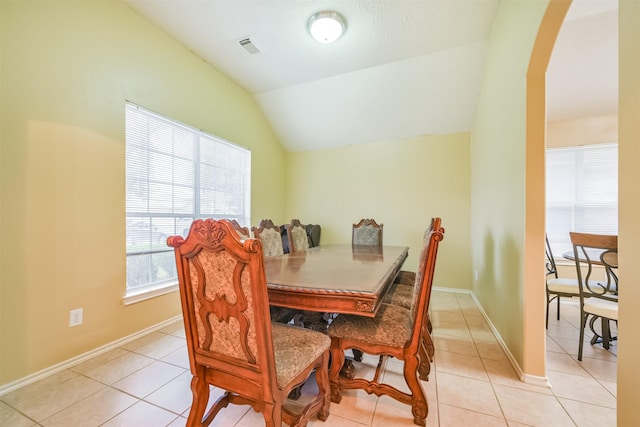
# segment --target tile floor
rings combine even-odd
[[[428,426],[452,427],[469,426],[616,426],[616,345],[610,351],[585,343],[583,362],[577,362],[578,308],[574,301],[562,303],[562,320],[555,320],[555,307],[552,311],[547,337],[547,369],[552,388],[540,387],[520,382],[472,298],[466,294],[434,291],[432,301],[433,336],[436,348],[435,362],[428,382],[423,383],[429,402]],[[191,402],[190,381],[182,324],[177,323],[64,371],[0,397],[0,426],[62,426],[66,427],[121,426],[143,427],[184,426]],[[342,402],[331,406],[331,414],[326,424],[315,419],[308,425],[338,427],[413,426],[410,408],[387,397],[378,397],[350,389],[345,392]],[[221,411],[212,426],[252,427],[264,424],[262,417],[247,406],[231,406]],[[397,360],[390,360],[385,371],[385,381],[402,385],[401,366]],[[356,369],[373,372],[377,359],[367,357]],[[304,387],[302,400],[316,385],[311,379]]]

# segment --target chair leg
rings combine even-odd
[[[556,298],[557,302],[557,319],[559,322],[560,318],[560,295],[558,294]]]
[[[319,411],[317,417],[322,421],[326,421],[330,413],[331,391],[329,376],[329,362],[330,356],[328,351],[323,356],[321,366],[315,370],[316,381],[318,388],[318,393],[323,396],[323,402],[322,407]]]
[[[550,303],[549,299],[549,295],[547,292],[546,310],[546,329],[548,329],[549,315],[549,309]]]
[[[602,341],[604,349],[609,350],[610,346],[611,336],[610,332],[609,319],[605,318],[606,317],[601,317],[601,321]]]
[[[202,426],[203,418],[209,398],[209,386],[203,379],[194,375],[191,381],[192,403],[186,426]],[[204,379],[204,373],[202,373],[203,377]]]
[[[414,418],[414,424],[421,426],[425,426],[428,413],[428,404],[421,385],[418,379],[417,372],[417,368],[420,360],[414,355],[408,355],[404,362],[404,378],[411,392],[412,397],[411,398],[412,414]]]
[[[330,351],[331,355],[331,364],[329,374],[329,379],[331,391],[331,401],[335,403],[340,403],[342,396],[342,390],[339,375],[345,360],[345,356],[344,352],[341,348],[341,340],[338,338],[332,338]]]
[[[282,427],[282,410],[281,405],[277,403],[275,404],[267,403],[262,411],[265,422],[265,427]]]
[[[588,314],[586,313],[581,313],[580,335],[579,340],[579,344],[578,361],[582,360],[583,343],[584,337],[584,329],[586,325],[586,322]]]
[[[429,380],[428,376],[430,372],[431,366],[429,357],[426,350],[423,342],[420,347],[419,352],[420,350],[420,360],[418,368],[419,379],[423,381],[427,381]]]

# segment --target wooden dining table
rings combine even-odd
[[[293,309],[342,314],[352,314],[371,317],[375,316],[386,294],[408,255],[408,247],[391,246],[322,245],[276,257],[267,258],[264,260],[270,304]]]

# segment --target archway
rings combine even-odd
[[[571,0],[551,0],[541,23],[532,52],[527,73],[526,158],[526,208],[524,273],[525,271],[524,294],[526,303],[524,307],[524,328],[526,335],[524,339],[524,370],[530,376],[546,379],[545,358],[533,349],[545,348],[545,330],[540,326],[544,324],[545,290],[541,284],[544,280],[545,189],[544,185],[539,184],[545,180],[546,95],[546,72],[554,45],[567,12],[571,4]]]

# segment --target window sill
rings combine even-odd
[[[163,295],[174,292],[178,291],[178,282],[174,283],[171,283],[160,285],[154,288],[147,289],[133,293],[125,295],[123,300],[125,306],[133,304],[157,297]]]

